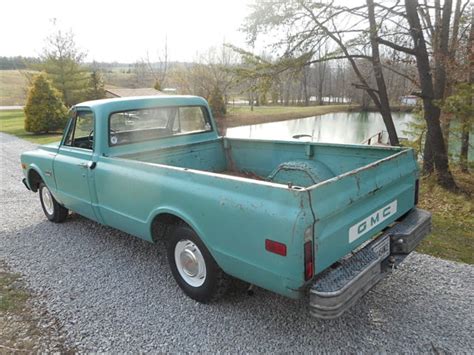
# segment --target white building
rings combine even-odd
[[[415,106],[417,103],[418,97],[414,95],[404,95],[406,96],[402,96],[400,99],[402,105],[413,106]]]

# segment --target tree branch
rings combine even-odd
[[[366,91],[369,91],[377,93],[379,92],[378,90],[370,87],[364,84],[362,84],[352,83],[352,86],[356,87],[354,88],[362,89]]]
[[[381,44],[385,45],[399,51],[409,54],[414,55],[415,53],[414,49],[398,45],[392,42],[379,37],[377,37],[377,41]]]
[[[367,91],[368,94],[372,99],[374,103],[377,107],[381,106],[379,98],[377,95],[379,93],[375,90],[371,90],[366,80],[357,65],[354,59],[349,52],[347,48],[340,37],[330,31],[327,27],[322,24],[308,6],[301,0],[298,2],[308,13],[314,22],[316,24],[324,31],[326,35],[332,39],[338,45],[345,57],[350,63],[352,67],[354,72],[360,81],[361,82],[360,87]]]
[[[389,70],[398,75],[406,79],[418,87],[419,87],[419,83],[414,79],[408,75],[401,72],[388,65],[386,65],[382,64],[382,65],[385,69]]]
[[[393,10],[398,6],[399,1],[397,1],[395,5],[391,7],[389,7],[385,6],[380,3],[376,3],[375,6],[379,7],[385,10],[390,13],[403,17],[406,17],[406,15],[404,12],[400,11]]]
[[[307,65],[317,63],[329,61],[333,60],[348,59],[350,58],[355,59],[362,59],[371,60],[371,57],[366,55],[352,55],[346,56],[348,55],[342,55],[344,56],[326,57],[325,57],[310,61],[306,63]]]
[[[424,26],[428,32],[429,36],[427,37],[431,38],[434,38],[435,33],[435,29],[431,20],[430,12],[429,14],[430,7],[427,2],[427,0],[424,0],[424,8],[420,3],[418,10],[420,17],[421,21],[423,22]]]

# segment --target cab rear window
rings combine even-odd
[[[193,134],[211,131],[212,129],[206,107],[200,106],[174,106],[172,107],[162,107],[122,111],[111,114],[109,120],[109,146],[113,146],[121,144],[127,144],[177,135]]]

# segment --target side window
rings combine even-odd
[[[88,111],[78,111],[76,115],[72,120],[64,142],[64,145],[85,149],[93,150],[94,132],[94,117],[92,112]]]
[[[64,141],[64,145],[68,146],[72,146],[73,136],[73,135],[75,124],[76,119],[75,114],[71,117],[67,133]]]

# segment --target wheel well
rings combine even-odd
[[[155,242],[160,239],[165,239],[169,229],[175,226],[183,224],[188,224],[184,220],[177,216],[169,213],[163,213],[156,216],[153,221],[151,227],[152,240]]]
[[[30,187],[33,192],[35,192],[38,190],[39,186],[39,184],[43,181],[41,177],[37,171],[32,169],[31,169],[28,174],[28,182]]]

